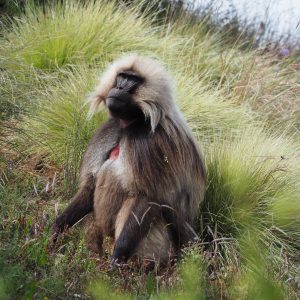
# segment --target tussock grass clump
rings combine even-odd
[[[39,96],[36,100],[36,109],[30,113],[24,120],[24,132],[27,134],[26,141],[29,136],[31,141],[31,146],[28,150],[32,153],[40,151],[47,151],[51,159],[61,163],[66,160],[66,147],[85,146],[87,141],[91,136],[91,134],[101,122],[101,114],[98,115],[98,119],[88,120],[87,115],[88,108],[86,106],[84,101],[88,92],[92,90],[96,76],[94,72],[83,66],[74,71],[60,73],[61,81],[49,81],[47,89],[42,90]],[[82,151],[77,152],[82,154]]]
[[[285,250],[293,257],[299,251],[300,241],[300,214],[299,183],[300,167],[299,147],[291,138],[271,132],[267,135],[262,129],[249,128],[227,141],[213,143],[206,152],[208,175],[208,183],[205,201],[202,208],[203,212],[204,223],[214,230],[215,236],[205,231],[211,238],[222,237],[233,237],[238,240],[246,231],[250,231],[254,228],[260,232],[264,246],[271,251],[271,247],[278,248],[279,252]],[[277,259],[278,255],[272,256]]]
[[[96,77],[96,72],[83,66],[71,71],[64,71],[60,73],[61,83],[56,79],[48,81],[48,87],[41,91],[38,98],[34,101],[35,105],[35,109],[30,112],[24,117],[20,133],[16,141],[23,150],[30,155],[38,153],[44,153],[49,161],[55,162],[62,166],[64,170],[64,175],[67,183],[66,188],[67,194],[73,193],[76,188],[78,171],[83,153],[93,133],[106,116],[105,112],[100,113],[91,120],[87,120],[87,114],[88,108],[85,104],[84,100],[88,92],[92,90]]]
[[[7,29],[5,36],[5,41],[1,47],[1,54],[7,58],[7,64],[11,67],[17,68],[19,63],[25,64],[40,69],[50,70],[70,64],[76,64],[83,62],[90,63],[101,60],[110,60],[121,53],[134,49],[139,50],[148,49],[149,52],[159,48],[160,42],[154,38],[155,29],[151,28],[149,19],[137,17],[137,11],[126,9],[121,4],[118,8],[115,3],[110,1],[104,1],[98,2],[86,1],[85,5],[77,1],[64,1],[63,4],[54,4],[48,7],[45,13],[42,8],[27,5],[25,15],[20,18],[15,19],[12,27]]]

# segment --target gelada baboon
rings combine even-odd
[[[165,264],[170,256],[176,255],[180,247],[195,236],[192,224],[199,211],[199,205],[203,198],[205,179],[204,163],[194,137],[175,102],[170,78],[166,71],[157,61],[135,55],[130,55],[113,62],[104,74],[89,100],[91,114],[95,113],[102,101],[108,109],[110,116],[109,120],[98,129],[89,144],[83,159],[80,176],[80,187],[70,204],[56,220],[53,228],[56,235],[74,224],[88,213],[93,212],[97,234],[95,241],[101,253],[103,237],[108,236],[113,237],[115,242],[112,257],[112,263],[121,263],[134,256],[147,258]]]

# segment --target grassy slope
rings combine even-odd
[[[174,292],[179,290],[178,299],[225,296],[234,299],[239,298],[282,299],[282,288],[292,297],[296,297],[300,242],[299,167],[299,96],[299,77],[294,64],[268,56],[261,56],[255,51],[240,51],[236,45],[231,48],[224,47],[221,35],[209,33],[204,23],[191,22],[184,13],[171,25],[152,26],[153,16],[139,16],[137,8],[116,7],[113,3],[103,2],[81,6],[72,1],[63,6],[48,9],[45,15],[38,9],[31,9],[4,32],[0,46],[1,84],[0,103],[2,125],[0,129],[6,137],[1,152],[1,190],[0,199],[1,250],[0,267],[4,280],[5,292],[8,297],[39,298],[70,298],[75,294],[86,295],[86,284],[100,275],[113,286],[147,299],[152,295],[160,299],[174,298]],[[208,185],[198,229],[205,242],[186,249],[186,260],[181,271],[171,268],[160,276],[144,275],[142,270],[110,270],[108,263],[109,252],[101,260],[85,250],[82,228],[74,228],[59,242],[54,251],[47,248],[48,230],[58,209],[62,209],[75,188],[79,162],[88,140],[106,113],[102,113],[90,121],[86,119],[85,95],[94,87],[97,77],[109,61],[129,50],[159,58],[170,70],[176,81],[179,104],[203,147],[208,169]],[[101,281],[91,285],[88,291],[101,299],[111,296],[107,286]],[[116,292],[114,298],[132,297]],[[178,272],[184,280],[178,282]],[[173,291],[163,292],[171,286]]]

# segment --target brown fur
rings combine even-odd
[[[106,101],[107,95],[115,83],[117,74],[122,71],[132,71],[144,78],[144,83],[138,88],[133,97],[135,102],[139,106],[145,117],[145,124],[132,124],[125,128],[120,128],[120,121],[115,119],[110,120],[98,130],[90,143],[83,160],[81,172],[81,179],[84,185],[88,176],[94,178],[93,192],[94,210],[96,226],[99,235],[115,237],[116,242],[113,257],[119,259],[124,258],[125,260],[133,255],[144,256],[165,263],[172,254],[184,243],[193,237],[194,233],[190,229],[199,211],[199,205],[203,199],[205,179],[205,173],[203,160],[196,142],[174,100],[172,84],[169,76],[163,67],[155,61],[147,58],[132,55],[120,59],[111,65],[101,79],[95,91],[89,99],[90,107],[90,114],[95,113],[101,103]],[[109,153],[118,143],[120,147],[120,155],[115,159],[109,159]],[[98,244],[103,238],[97,237]],[[64,219],[65,224],[69,225],[68,220]],[[77,211],[71,212],[67,209],[70,215]]]
[[[135,203],[136,199],[134,198],[129,198],[125,200],[121,208],[118,213],[115,224],[115,240],[117,240],[120,235],[125,223],[128,218]]]

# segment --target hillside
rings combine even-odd
[[[295,57],[280,58],[274,53],[242,46],[242,42],[228,43],[225,31],[211,30],[206,20],[197,20],[184,11],[171,18],[158,15],[157,11],[137,4],[129,6],[112,1],[84,1],[62,1],[62,4],[42,7],[26,4],[24,13],[11,19],[2,17],[0,40],[0,145],[0,299],[147,299],[297,299],[300,295],[300,141],[300,82],[299,63]],[[145,274],[142,268],[132,265],[118,269],[112,269],[109,262],[111,242],[107,241],[107,251],[101,259],[88,251],[85,245],[84,222],[77,225],[62,236],[53,249],[49,246],[50,228],[56,216],[67,204],[77,187],[78,173],[81,157],[93,132],[108,116],[104,110],[90,120],[87,116],[86,96],[92,91],[101,73],[110,62],[121,55],[132,52],[156,58],[170,71],[174,79],[178,103],[203,150],[208,174],[205,200],[200,209],[201,216],[195,226],[201,240],[183,249],[183,259],[163,271]]]

